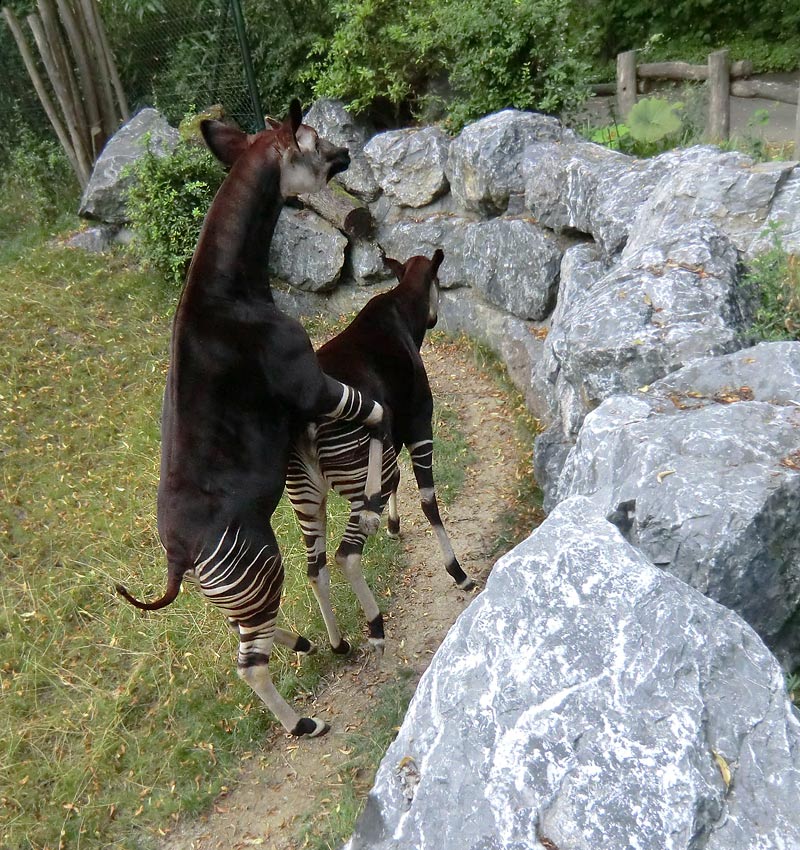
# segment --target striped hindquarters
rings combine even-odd
[[[351,516],[358,514],[364,507],[370,434],[364,427],[338,419],[309,426],[305,433],[296,441],[290,461],[287,479],[287,490],[307,542],[324,533],[324,516],[319,516],[324,509],[327,491],[332,490],[347,500],[351,507]],[[389,439],[385,437],[381,475],[381,510],[399,481],[399,473],[395,451]],[[353,536],[353,529],[349,523],[345,537]]]
[[[201,553],[191,571],[205,598],[222,610],[231,623],[237,626],[240,634],[239,667],[263,662],[268,659],[275,633],[275,623],[279,607],[284,574],[280,553],[257,532],[249,535],[242,529],[235,529],[228,527],[213,547],[205,547],[209,554]]]

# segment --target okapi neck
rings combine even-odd
[[[190,290],[200,295],[216,299],[233,300],[255,296],[272,300],[268,274],[268,259],[273,233],[284,202],[280,192],[280,169],[277,163],[268,161],[253,165],[246,157],[236,163],[218,191],[207,215],[187,278],[186,295]]]

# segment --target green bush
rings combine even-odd
[[[800,5],[779,0],[720,0],[714,3],[707,0],[676,0],[668,4],[657,0],[590,0],[586,7],[588,22],[601,30],[605,55],[612,58],[618,52],[642,46],[652,34],[661,33],[664,37],[663,48],[670,42],[696,44],[706,54],[710,47],[720,47],[724,41],[731,39],[751,39],[775,46],[781,42],[800,39]],[[678,56],[670,50],[667,56],[661,58],[693,60],[700,57]]]
[[[413,0],[402,7],[387,0],[341,0],[333,7],[337,25],[330,42],[318,45],[319,62],[306,73],[315,77],[315,95],[345,99],[355,111],[365,110],[382,100],[393,107],[395,120],[400,120],[406,112],[418,116],[437,101],[455,129],[480,116],[507,107],[557,112],[575,107],[586,98],[593,30],[582,31],[580,44],[571,39],[573,4],[567,0],[498,0],[490,4],[469,0]]]
[[[79,186],[63,151],[55,141],[38,135],[22,124],[16,127],[14,146],[7,151],[7,159],[0,177],[0,239],[8,239],[16,236],[32,225],[40,227],[52,223],[59,216],[68,210],[77,208]]]
[[[747,292],[753,298],[755,310],[752,329],[763,340],[800,340],[800,259],[786,252],[777,232],[774,228],[772,234],[773,245],[769,250],[754,259],[744,280]]]
[[[132,170],[135,181],[128,194],[127,209],[135,236],[132,247],[139,258],[155,267],[171,282],[177,285],[181,285],[198,238],[204,217],[224,176],[221,167],[206,149],[193,142],[181,142],[170,156],[158,156],[149,151],[139,160]]]

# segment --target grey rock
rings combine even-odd
[[[774,247],[776,235],[785,250],[793,254],[800,254],[800,168],[796,165],[779,187],[771,205],[765,227],[756,237],[746,251],[748,257],[753,257]]]
[[[269,265],[273,274],[296,287],[314,292],[326,291],[335,287],[339,280],[344,265],[347,240],[343,234],[311,210],[300,210],[284,207],[278,219],[270,249]]]
[[[445,258],[437,274],[442,288],[447,288],[466,285],[470,279],[464,256],[464,242],[467,228],[471,222],[459,216],[439,215],[417,221],[413,220],[402,220],[391,224],[383,223],[378,227],[377,240],[386,256],[405,262],[409,257],[422,254],[430,257],[438,247],[444,251]]]
[[[488,346],[505,364],[510,378],[523,396],[527,407],[537,417],[544,418],[548,412],[541,407],[546,397],[543,387],[538,384],[533,365],[541,359],[547,330],[546,323],[534,323],[521,320],[485,302],[478,293],[468,287],[442,291],[439,304],[439,319],[437,327],[452,335],[464,334]]]
[[[568,354],[568,342],[566,338],[569,332],[570,314],[573,305],[584,303],[591,299],[590,293],[597,282],[607,274],[609,267],[596,244],[583,244],[569,247],[563,255],[560,272],[559,295],[545,342],[543,356],[533,367],[538,379],[537,384],[543,388],[548,414],[544,418],[547,424],[560,423],[566,437],[576,434],[589,407],[589,401],[583,397],[580,384],[572,385],[561,368],[561,359]],[[536,478],[546,492],[548,481]],[[545,468],[552,469],[552,463]]]
[[[107,225],[103,224],[80,230],[67,239],[66,246],[76,248],[92,253],[104,253],[110,251],[116,246],[129,244],[134,236],[130,229],[116,225]]]
[[[722,152],[713,147],[701,146],[682,151],[668,152],[657,159],[658,167],[666,167],[667,171],[646,202],[640,208],[631,229],[630,242],[649,241],[654,228],[677,229],[699,219],[708,219],[714,222],[742,252],[748,251],[766,225],[773,202],[781,185],[789,178],[795,164],[784,162],[757,163],[739,152]]]
[[[705,405],[712,401],[734,401],[751,400],[768,402],[777,405],[800,405],[800,342],[790,341],[761,342],[761,343],[727,355],[699,359],[664,377],[648,388],[648,395],[679,396],[684,407]]]
[[[644,395],[611,397],[586,418],[575,446],[565,463],[558,485],[558,499],[578,495],[590,496],[606,514],[618,513],[626,537],[654,563],[744,617],[790,671],[800,666],[800,404],[800,343],[771,343],[723,357],[705,359],[652,385]]]
[[[542,507],[547,514],[558,504],[558,488],[559,478],[565,463],[575,443],[575,438],[565,435],[561,422],[556,421],[536,436],[534,441],[533,468],[534,477],[542,493]]]
[[[96,162],[91,176],[81,198],[79,209],[79,216],[114,224],[123,224],[128,221],[126,210],[126,195],[133,182],[133,176],[127,173],[130,168],[148,149],[158,156],[170,155],[181,139],[178,130],[170,126],[162,115],[156,109],[146,108],[136,114],[109,139]]]
[[[365,239],[359,239],[351,242],[349,249],[345,271],[348,278],[358,285],[370,285],[382,280],[392,279],[392,272],[385,267],[383,250],[375,243]]]
[[[629,242],[617,263],[597,279],[581,273],[582,289],[572,283],[562,269],[562,287],[566,276],[566,290],[560,297],[547,342],[547,378],[558,394],[557,404],[566,435],[576,434],[585,414],[614,393],[630,392],[661,377],[699,357],[727,353],[745,345],[743,307],[739,298],[739,253],[714,225],[701,218],[671,230],[654,222],[650,241]]]
[[[469,281],[488,301],[524,319],[543,320],[553,309],[557,289],[562,252],[556,239],[548,232],[529,219],[494,219],[468,225],[465,230],[464,260],[470,276]]]
[[[408,129],[384,132],[373,137],[364,147],[364,152],[381,189],[398,204],[410,207],[424,207],[449,190],[449,186],[445,172],[445,168],[450,140],[449,136],[437,127],[427,127],[420,129]]]
[[[429,847],[445,850],[525,850],[539,846],[589,850],[607,846],[643,850],[774,850],[800,846],[800,722],[786,695],[781,669],[753,631],[738,617],[652,565],[627,543],[590,500],[575,498],[561,504],[535,533],[496,564],[482,593],[457,620],[423,676],[397,738],[388,749],[347,850],[396,850]]]
[[[464,210],[490,216],[500,214],[507,209],[510,195],[524,192],[522,161],[526,147],[538,141],[553,141],[574,137],[556,119],[538,114],[509,109],[490,115],[468,126],[451,142],[446,172],[453,194]]]
[[[380,190],[363,149],[372,131],[368,125],[359,121],[349,112],[341,101],[330,99],[322,99],[315,102],[304,117],[304,123],[314,128],[320,136],[336,145],[347,147],[351,158],[351,163],[347,170],[333,178],[346,189],[365,201],[375,200]]]
[[[633,218],[667,169],[667,165],[656,159],[641,160],[583,140],[569,143],[542,143],[528,146],[523,157],[522,168],[525,187],[525,204],[541,224],[556,230],[573,229],[591,235],[609,255],[617,253],[625,244]]]
[[[321,316],[326,316],[334,321],[340,320],[342,316],[357,312],[373,297],[380,292],[389,290],[392,285],[379,283],[369,288],[344,283],[331,290],[320,292],[313,292],[297,288],[277,280],[272,282],[273,297],[278,308],[299,320],[311,319]]]

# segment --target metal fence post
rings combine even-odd
[[[256,130],[265,130],[265,123],[263,111],[261,105],[250,52],[247,39],[244,19],[241,7],[240,0],[230,0],[230,5],[233,15],[234,25],[241,54],[250,97],[255,116]]]

